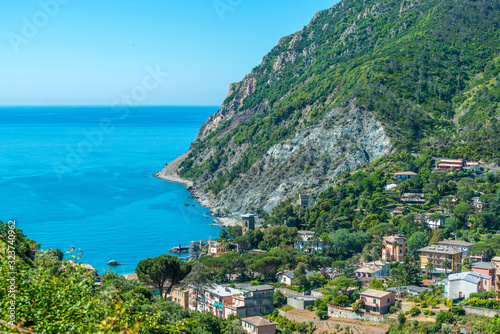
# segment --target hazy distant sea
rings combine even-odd
[[[97,268],[101,274],[108,270],[107,261],[114,259],[125,265],[109,269],[120,274],[133,272],[141,259],[167,253],[174,245],[186,245],[192,240],[219,237],[219,228],[207,226],[214,221],[207,210],[188,198],[189,194],[182,185],[162,181],[151,176],[166,164],[187,151],[200,126],[219,107],[139,107],[131,109],[129,114],[105,107],[1,107],[0,112],[0,220],[16,219],[18,227],[30,238],[42,244],[42,249],[59,248],[65,252],[73,246],[83,252],[83,261]]]

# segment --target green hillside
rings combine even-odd
[[[294,136],[300,131],[320,121],[328,111],[335,107],[345,108],[352,103],[381,121],[395,148],[401,149],[436,152],[446,156],[488,161],[500,163],[500,157],[497,120],[500,115],[499,61],[500,41],[499,27],[500,2],[491,0],[426,1],[406,0],[345,0],[318,14],[303,30],[283,39],[245,79],[254,81],[249,93],[244,82],[233,85],[222,107],[232,111],[229,117],[206,136],[199,136],[179,171],[181,176],[189,179],[210,182],[206,188],[216,195],[250,170],[272,146]],[[337,122],[351,122],[348,118]],[[238,163],[230,162],[235,157]]]

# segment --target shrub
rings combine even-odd
[[[437,316],[437,323],[452,323],[453,319],[453,317],[452,313],[448,312],[440,311],[438,315]]]
[[[398,311],[397,307],[394,305],[392,305],[389,310],[390,313],[394,313]]]
[[[314,305],[308,305],[306,308],[307,310],[312,311],[314,309]]]
[[[259,281],[254,281],[256,280],[250,282],[251,287],[252,286],[256,286],[260,284]]]
[[[416,316],[421,313],[421,312],[419,308],[415,306],[416,307],[411,308],[409,311],[409,312],[412,316]]]
[[[328,312],[325,310],[319,309],[316,311],[316,315],[322,320],[324,319],[328,316]]]
[[[398,316],[398,321],[400,325],[402,325],[406,322],[406,318],[404,314],[400,313]]]
[[[452,306],[450,310],[452,313],[460,316],[465,315],[465,311],[462,306]]]
[[[364,301],[363,300],[359,300],[354,303],[353,302],[352,309],[355,312],[360,312],[364,305]]]
[[[421,308],[427,308],[428,304],[427,301],[423,301],[421,304]]]
[[[149,300],[151,299],[153,295],[152,294],[150,290],[143,286],[138,286],[134,289],[136,293],[139,293],[143,295]]]
[[[442,329],[442,333],[445,334],[449,334],[451,331],[451,327],[449,326],[443,326]]]

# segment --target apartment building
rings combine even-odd
[[[432,273],[459,273],[461,270],[462,257],[463,251],[449,246],[439,245],[429,245],[429,246],[419,249],[420,257],[421,269],[426,272],[427,268],[427,264],[430,262],[433,263],[436,269]]]
[[[226,318],[231,314],[239,315],[242,319],[243,318],[261,315],[266,315],[272,313],[274,309],[273,301],[274,291],[274,287],[267,285],[251,286],[247,284],[243,285],[237,285],[240,292],[232,295],[232,302],[224,304],[224,317]]]
[[[185,288],[175,287],[171,289],[171,294],[170,294],[172,302],[176,303],[184,308],[188,308],[189,306],[189,288]]]

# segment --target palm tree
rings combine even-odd
[[[448,259],[444,259],[444,261],[442,263],[443,268],[445,269],[445,273],[446,273],[446,269],[450,269],[451,267],[451,263]]]
[[[436,269],[436,265],[433,262],[429,261],[426,266],[426,273],[430,275],[430,278],[432,278],[432,272]]]

